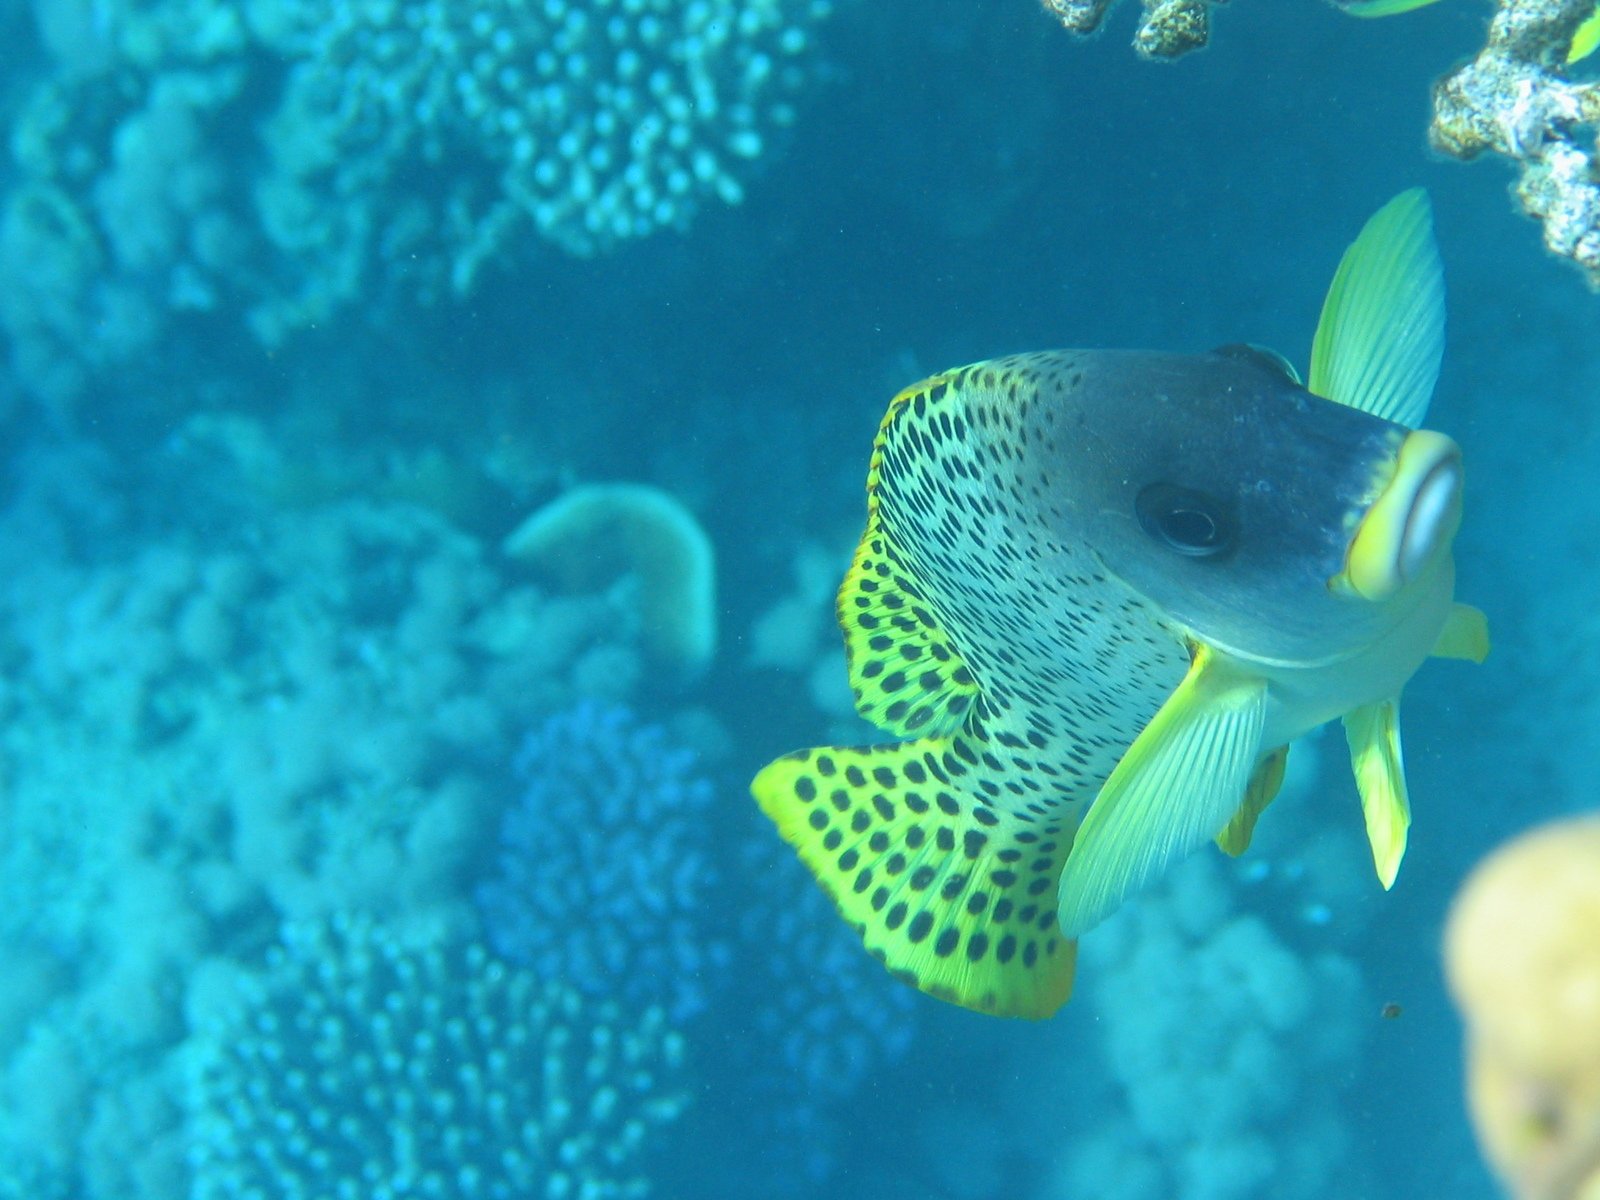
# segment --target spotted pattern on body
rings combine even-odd
[[[1057,930],[1056,887],[1077,824],[1117,759],[1183,676],[1188,660],[1182,641],[1139,596],[1106,575],[1085,543],[1060,534],[1073,526],[1071,482],[1050,477],[1053,440],[1073,436],[1075,407],[1095,356],[1053,352],[994,360],[935,376],[896,395],[880,428],[868,473],[868,525],[837,600],[857,706],[864,717],[911,741],[899,745],[809,750],[779,760],[758,775],[752,791],[875,954],[900,976],[931,994],[980,1010],[1010,1015],[1047,1016],[1070,995],[1075,947]]]

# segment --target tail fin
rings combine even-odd
[[[1052,1015],[1072,993],[1076,945],[1057,928],[1055,890],[1072,838],[1053,823],[1033,825],[989,803],[982,747],[965,734],[877,747],[808,749],[777,760],[756,775],[751,792],[861,936],[865,945],[894,974],[931,995],[983,1013],[1038,1018]]]

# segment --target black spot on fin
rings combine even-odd
[[[984,784],[998,782],[972,737],[960,735],[868,748],[824,747],[776,759],[755,777],[751,792],[874,955],[897,977],[940,999],[996,1015],[1042,1018],[1052,1014],[1071,996],[1077,944],[1060,933],[1056,909],[1057,885],[1072,839],[1048,827],[1029,826],[989,802]]]

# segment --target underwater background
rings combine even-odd
[[[1463,1112],[1459,1028],[1441,982],[1439,935],[1453,889],[1488,847],[1541,818],[1592,807],[1600,660],[1590,563],[1600,550],[1597,299],[1514,209],[1503,164],[1446,162],[1426,149],[1430,82],[1482,43],[1487,4],[1456,0],[1388,21],[1357,21],[1320,0],[1240,0],[1215,10],[1212,46],[1168,65],[1135,56],[1129,5],[1094,40],[1069,37],[1033,0],[0,0],[0,456],[0,1198],[798,1196],[1016,1200],[1492,1196]],[[1418,183],[1431,192],[1449,294],[1448,350],[1430,421],[1462,443],[1469,479],[1457,594],[1488,612],[1496,650],[1483,668],[1433,664],[1405,692],[1414,828],[1396,889],[1375,884],[1338,732],[1308,738],[1250,852],[1237,862],[1206,850],[1084,940],[1074,1000],[1048,1023],[1007,1022],[950,1008],[896,983],[866,954],[746,794],[754,770],[789,748],[874,734],[852,714],[831,598],[860,530],[869,444],[891,394],[936,368],[1057,345],[1199,350],[1249,340],[1305,363],[1322,296],[1343,248],[1385,199]]]

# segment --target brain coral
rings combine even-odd
[[[571,990],[499,963],[480,947],[409,948],[371,924],[350,920],[289,927],[265,974],[247,981],[237,1002],[218,1004],[194,1036],[187,1071],[194,1200],[323,1197],[516,1198],[637,1197],[650,1192],[635,1160],[652,1132],[679,1113],[682,1101],[669,1087],[682,1049],[659,1011],[624,1019],[612,1005],[583,1003]]]
[[[548,718],[528,735],[516,759],[516,770],[525,788],[503,817],[496,871],[475,894],[490,942],[507,960],[531,966],[543,977],[563,980],[588,996],[620,996],[637,1007],[659,1003],[680,1021],[703,1009],[702,980],[723,952],[699,925],[713,881],[705,837],[713,789],[695,771],[693,754],[672,744],[661,727],[638,723],[625,708],[586,702]]]

